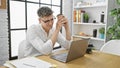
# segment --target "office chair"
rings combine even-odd
[[[102,46],[100,50],[101,51],[107,53],[114,54],[115,55],[119,55],[120,57],[120,40],[111,40],[109,41]]]
[[[18,59],[24,58],[24,52],[25,54],[24,50],[25,52],[26,41],[24,40],[20,42],[18,50]]]

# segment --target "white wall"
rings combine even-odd
[[[5,10],[1,9],[0,10],[0,65],[1,65],[6,61],[8,60],[9,56],[9,55],[8,49],[9,51],[8,47],[9,49],[8,44],[8,27],[7,14],[7,10],[3,9]]]

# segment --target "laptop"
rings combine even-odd
[[[51,58],[57,60],[61,62],[65,62],[65,63],[70,61],[81,57],[84,56],[84,55],[86,52],[88,45],[88,40],[74,40],[76,41],[72,41],[71,44],[69,51],[64,53],[57,54],[53,54],[52,53]]]

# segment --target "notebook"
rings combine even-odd
[[[85,52],[86,54],[86,50],[88,46],[88,40],[74,40],[76,41],[72,41],[71,44],[69,51],[64,53],[58,54],[53,54],[52,53],[51,58],[62,62],[69,62],[70,61],[81,57],[84,56]]]

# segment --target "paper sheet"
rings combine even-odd
[[[15,67],[16,68],[50,68],[51,66],[51,64],[42,60],[38,59],[34,57],[26,57],[28,58],[19,59],[21,60],[8,61],[7,63],[14,65],[13,66],[13,68]]]

